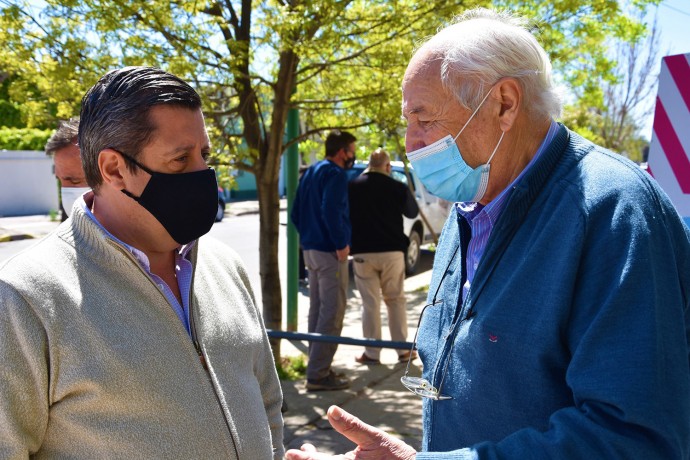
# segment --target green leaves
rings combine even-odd
[[[284,112],[291,107],[299,108],[301,120],[312,134],[335,127],[363,129],[365,138],[387,139],[401,135],[405,128],[399,117],[400,83],[415,44],[448,22],[454,15],[474,6],[492,6],[491,1],[443,1],[424,4],[410,0],[330,0],[239,2],[175,2],[156,0],[145,2],[107,2],[100,0],[52,0],[39,12],[25,2],[6,4],[2,9],[0,36],[5,44],[0,52],[0,65],[17,78],[11,100],[22,105],[22,116],[32,125],[47,125],[60,118],[76,115],[81,95],[103,72],[120,65],[157,65],[193,82],[205,97],[207,116],[218,137],[214,143],[235,157],[260,155],[270,144],[269,132],[284,130]],[[610,77],[613,66],[605,51],[613,38],[632,40],[641,36],[644,28],[634,17],[625,14],[618,0],[496,0],[493,7],[508,8],[533,18],[539,38],[551,56],[560,79],[571,87],[576,98],[601,106],[599,84]],[[241,133],[249,136],[252,146],[243,149],[229,139]],[[641,8],[657,0],[637,0],[633,3]]]
[[[42,150],[51,134],[53,130],[42,130],[31,128],[12,128],[0,127],[0,149],[13,150]]]

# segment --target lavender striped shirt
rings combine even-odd
[[[189,295],[191,287],[192,273],[192,264],[186,257],[196,243],[196,240],[188,244],[181,246],[175,253],[175,264],[176,276],[180,293],[182,305],[178,300],[170,288],[161,278],[150,271],[150,263],[148,258],[145,253],[132,246],[128,245],[112,235],[97,219],[91,212],[83,197],[79,198],[81,207],[93,222],[97,224],[107,236],[128,250],[133,255],[140,265],[156,284],[163,293],[190,336],[191,334],[189,315]],[[84,196],[91,195],[91,191]]]
[[[484,251],[493,227],[499,218],[514,185],[518,183],[525,173],[546,148],[548,147],[558,131],[560,126],[553,120],[545,137],[534,156],[528,164],[513,182],[508,185],[497,197],[485,206],[474,202],[458,202],[455,206],[457,213],[465,219],[471,227],[472,235],[468,245],[466,260],[467,279],[463,287],[462,299],[465,299]]]

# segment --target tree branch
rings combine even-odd
[[[367,126],[375,124],[376,122],[370,120],[368,121],[356,124],[345,125],[339,124],[336,126],[324,126],[308,130],[301,134],[297,137],[287,142],[283,146],[285,151],[291,146],[296,143],[302,142],[315,135],[319,133],[336,129],[341,130],[353,130]]]

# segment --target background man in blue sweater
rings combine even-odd
[[[552,82],[549,59],[523,22],[504,13],[473,9],[429,40],[414,55],[403,78],[403,115],[407,120],[406,149],[418,175],[430,191],[456,203],[438,243],[427,307],[422,314],[417,341],[424,374],[403,376],[404,386],[424,398],[422,453],[335,407],[329,409],[329,422],[359,446],[345,458],[412,459],[613,459],[689,459],[690,451],[690,232],[659,185],[635,164],[588,141],[555,122],[562,104]],[[329,458],[306,446],[286,454],[289,459]]]
[[[325,142],[326,158],[307,169],[301,179],[297,191],[291,217],[299,233],[305,261],[309,274],[310,304],[308,323],[308,331],[328,335],[341,335],[346,304],[346,293],[349,280],[347,262],[350,249],[351,227],[349,217],[347,176],[344,170],[351,168],[355,160],[355,137],[347,132],[334,131],[329,134]],[[330,366],[338,344],[312,342],[309,348],[306,388],[311,391],[344,389],[349,387],[349,380],[335,375]]]

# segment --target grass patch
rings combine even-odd
[[[291,381],[305,379],[306,371],[306,363],[303,355],[293,356],[281,357],[279,362],[276,366],[277,372],[280,380],[286,380]]]
[[[412,292],[419,293],[428,293],[429,289],[429,285],[425,285],[423,286],[417,287],[417,288],[412,291]]]

